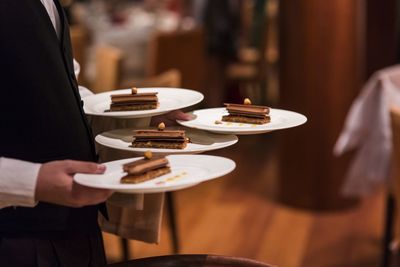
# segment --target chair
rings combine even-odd
[[[263,18],[260,18],[260,22],[257,27],[261,34],[257,34],[259,40],[255,46],[245,46],[240,48],[238,52],[238,61],[227,66],[226,73],[227,81],[231,83],[236,83],[241,91],[251,98],[257,100],[254,102],[262,102],[266,100],[266,87],[269,64],[273,64],[277,62],[278,56],[276,50],[272,48],[277,38],[276,36],[277,10],[277,1],[267,1],[264,5],[264,12]],[[254,6],[257,8],[262,8],[258,6]],[[257,12],[261,12],[259,9]]]
[[[70,33],[73,53],[74,57],[79,63],[81,67],[80,75],[78,80],[79,84],[85,85],[84,76],[85,78],[86,56],[86,49],[87,51],[89,37],[86,28],[80,25],[72,25],[70,28]]]
[[[150,42],[148,55],[147,76],[151,77],[152,76],[158,75],[170,69],[175,69],[179,70],[182,76],[182,87],[201,91],[204,87],[205,55],[205,44],[203,30],[200,28],[196,28],[191,30],[183,30],[171,32],[157,32],[152,38]]]
[[[170,229],[172,248],[173,253],[175,254],[179,253],[180,249],[180,244],[179,240],[178,227],[176,219],[175,201],[173,192],[167,192],[165,195],[165,202],[166,206],[165,207],[167,211],[168,217],[168,222]],[[130,251],[128,239],[122,238],[121,237],[122,257],[124,260],[128,260],[130,257]]]
[[[108,265],[108,267],[218,267],[222,266],[237,267],[271,267],[273,266],[258,261],[242,258],[235,257],[214,255],[202,254],[194,254],[190,255],[173,255],[161,256],[139,259]]]
[[[392,133],[393,155],[393,159],[392,163],[393,167],[393,179],[392,186],[388,194],[386,202],[386,216],[385,229],[383,253],[382,264],[383,267],[391,266],[390,261],[396,261],[400,262],[397,255],[393,255],[391,258],[392,250],[396,250],[398,254],[399,248],[398,244],[400,241],[400,173],[400,108],[391,108],[390,113]],[[392,266],[398,266],[397,264]]]
[[[140,80],[122,80],[121,77],[123,53],[120,49],[109,46],[105,46],[97,48],[95,61],[96,69],[96,77],[92,89],[94,93],[99,93],[115,89],[134,87],[180,87],[182,82],[182,77],[181,72],[177,69],[171,68],[159,73]]]
[[[104,46],[97,48],[96,53],[95,63],[96,73],[96,77],[94,83],[91,88],[94,93],[99,93],[119,88],[121,80],[121,70],[123,53],[119,49],[109,46]]]
[[[127,88],[135,86],[136,87],[180,87],[181,85],[182,76],[179,70],[175,69],[170,69],[165,71],[160,74],[140,80],[124,81],[121,83],[120,88]]]

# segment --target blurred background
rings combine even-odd
[[[68,1],[63,3],[69,17],[75,59],[81,64],[80,83],[96,93],[135,86],[164,86],[190,88],[202,92],[206,97],[200,107],[220,107],[225,102],[242,102],[248,96],[253,103],[300,112],[308,117],[307,124],[293,129],[254,136],[243,136],[237,145],[211,154],[232,158],[238,165],[235,171],[223,178],[174,193],[174,214],[165,211],[160,244],[155,245],[132,241],[124,243],[116,236],[105,234],[106,250],[109,261],[175,253],[202,253],[232,255],[255,259],[284,267],[317,266],[386,266],[388,255],[396,255],[388,244],[393,240],[388,212],[393,215],[393,196],[387,182],[392,177],[389,170],[367,193],[342,193],[347,171],[356,152],[351,151],[339,157],[333,156],[333,148],[340,134],[350,107],[370,77],[378,71],[396,64],[399,60],[398,0],[337,0],[333,1],[303,0],[292,1],[266,0],[95,0]],[[175,232],[171,231],[170,216],[175,218]],[[372,115],[369,127],[373,130],[375,122]]]

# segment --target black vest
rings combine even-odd
[[[0,128],[0,156],[42,163],[57,160],[69,159],[89,161],[96,161],[93,139],[83,111],[73,67],[73,62],[68,25],[59,2],[55,1],[60,14],[62,33],[59,41],[46,10],[39,0],[0,0],[0,107],[1,115]],[[0,209],[0,236],[32,236],[45,237],[82,232],[97,231],[97,216],[98,206],[90,206],[77,209],[45,203],[40,203],[34,208],[25,208],[21,207]]]

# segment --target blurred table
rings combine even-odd
[[[110,14],[106,12],[106,7],[100,2],[96,2],[89,4],[84,4],[78,5],[75,12],[80,22],[89,30],[92,40],[89,50],[88,57],[88,62],[86,72],[88,81],[93,81],[96,77],[94,59],[96,48],[100,46],[112,46],[118,48],[123,52],[122,72],[122,80],[145,77],[146,73],[147,49],[152,35],[157,31],[171,31],[177,29],[179,24],[179,16],[176,14],[167,10],[158,10],[152,11],[146,10],[139,5],[133,5],[124,9],[123,13],[118,14],[117,18],[113,18]]]

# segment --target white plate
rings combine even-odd
[[[224,148],[235,144],[238,140],[237,136],[233,135],[225,135],[215,134],[204,131],[186,128],[186,135],[191,139],[191,143],[188,144],[186,148],[182,149],[141,148],[135,148],[130,146],[133,139],[133,128],[129,129],[122,129],[109,131],[96,136],[95,141],[101,145],[119,150],[130,151],[142,155],[146,151],[151,150],[155,154],[194,154]]]
[[[132,111],[104,112],[109,109],[111,101],[110,95],[115,94],[123,94],[130,93],[132,89],[115,90],[89,96],[82,98],[84,102],[84,110],[87,115],[121,118],[137,118],[148,117],[162,114],[170,111],[187,107],[194,105],[202,101],[204,97],[201,93],[189,89],[173,88],[161,88],[139,88],[138,92],[157,92],[160,105],[157,109],[148,110]]]
[[[138,184],[121,184],[120,180],[125,174],[122,170],[122,164],[143,158],[142,157],[126,159],[104,163],[107,167],[106,173],[101,175],[85,174],[76,174],[74,178],[75,182],[85,186],[102,189],[108,189],[119,192],[128,193],[152,193],[172,191],[193,186],[202,182],[223,176],[234,170],[236,166],[235,162],[227,158],[207,155],[172,155],[167,157],[170,163],[172,172],[154,179]]]
[[[278,109],[270,109],[271,122],[266,124],[260,125],[242,123],[222,122],[222,124],[215,124],[215,121],[221,121],[223,115],[228,115],[226,108],[214,108],[210,109],[197,110],[192,112],[196,117],[194,120],[186,121],[176,121],[181,125],[192,128],[205,130],[222,134],[233,134],[240,135],[264,133],[272,131],[294,127],[305,123],[307,119],[304,115],[290,111]]]

